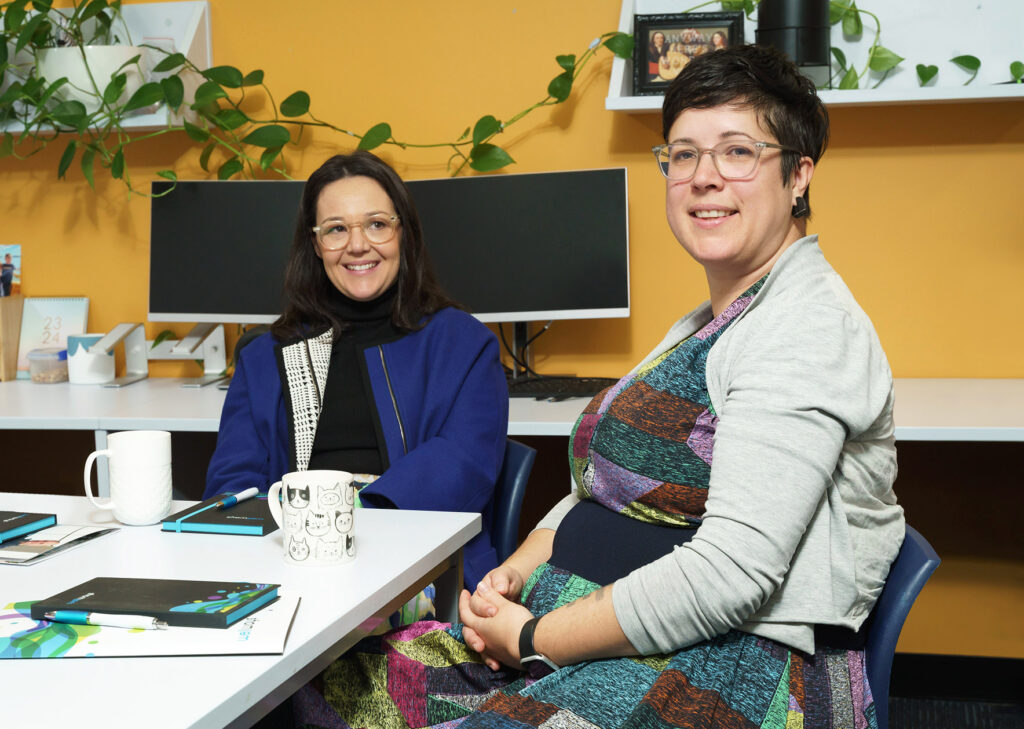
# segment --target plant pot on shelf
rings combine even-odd
[[[93,113],[101,106],[103,92],[116,73],[125,73],[127,82],[124,90],[117,101],[124,102],[144,83],[142,64],[146,58],[145,49],[134,46],[112,45],[108,46],[92,45],[40,49],[37,53],[37,65],[39,73],[51,83],[63,77],[69,81],[55,94],[64,100],[81,102],[89,113]],[[137,56],[141,57],[137,63],[127,63]]]

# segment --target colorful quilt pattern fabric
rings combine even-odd
[[[877,725],[866,678],[863,652],[823,648],[810,657],[775,642],[735,630],[671,654],[596,660],[565,667],[536,680],[511,668],[493,673],[463,641],[461,626],[421,621],[378,638],[366,639],[322,674],[322,694],[305,689],[297,700],[302,726],[336,729],[425,727],[471,729],[666,729],[670,727],[738,729],[874,729]],[[708,490],[716,416],[705,388],[705,366],[710,347],[763,285],[763,278],[698,333],[599,395],[589,405],[575,427],[570,442],[570,462],[580,495],[640,521],[690,527],[699,526]],[[529,577],[521,601],[538,617],[601,587],[553,564],[543,564]]]

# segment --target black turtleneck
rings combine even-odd
[[[365,364],[361,358],[364,349],[400,337],[402,332],[391,323],[392,306],[397,292],[397,282],[377,298],[367,302],[355,301],[334,290],[329,306],[338,317],[349,325],[334,341],[322,407],[308,468],[342,470],[354,473],[382,474],[387,462],[383,443],[378,440],[371,394],[369,390]]]

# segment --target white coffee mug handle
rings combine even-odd
[[[279,528],[284,528],[283,521],[282,509],[280,501],[280,492],[282,488],[282,482],[278,481],[271,485],[268,491],[267,502],[271,514]]]
[[[85,494],[89,501],[97,508],[107,510],[112,510],[115,508],[112,499],[108,498],[106,503],[100,503],[94,496],[92,492],[91,475],[91,470],[93,462],[99,456],[105,456],[109,459],[111,455],[111,450],[107,449],[93,451],[87,458],[84,468],[84,484]]]

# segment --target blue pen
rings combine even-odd
[[[107,614],[83,611],[65,610],[60,610],[45,613],[44,618],[49,621],[68,624],[117,627],[121,628],[154,630],[167,628],[166,622],[150,616],[117,614]]]
[[[226,497],[218,502],[217,501],[216,508],[220,510],[229,508],[240,502],[256,496],[259,492],[258,487],[251,487],[235,495]]]

